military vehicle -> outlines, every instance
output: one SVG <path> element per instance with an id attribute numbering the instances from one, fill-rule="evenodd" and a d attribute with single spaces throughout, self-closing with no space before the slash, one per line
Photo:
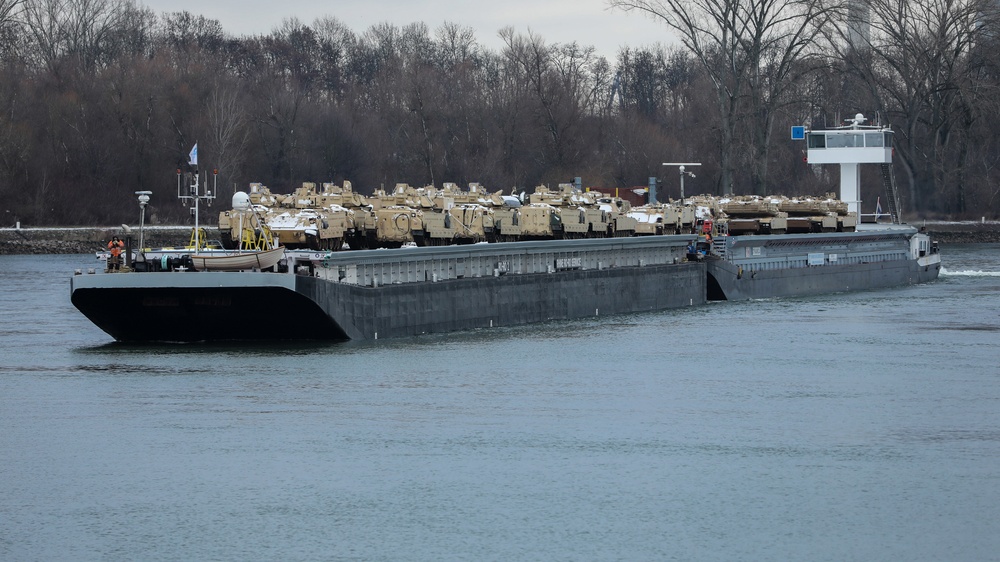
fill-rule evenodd
<path id="1" fill-rule="evenodd" d="M 635 218 L 628 216 L 631 209 L 630 203 L 618 197 L 608 196 L 603 194 L 598 200 L 599 209 L 607 213 L 608 221 L 607 237 L 622 237 L 633 236 L 636 232 L 638 222 Z"/>
<path id="2" fill-rule="evenodd" d="M 253 183 L 247 195 L 253 208 L 253 212 L 234 209 L 220 213 L 219 223 L 220 235 L 223 246 L 228 249 L 236 248 L 240 239 L 239 230 L 242 216 L 247 214 L 246 220 L 265 224 L 278 243 L 289 249 L 338 250 L 342 248 L 345 240 L 355 231 L 355 215 L 353 211 L 336 204 L 322 205 L 314 183 L 306 182 L 289 195 L 275 195 L 263 184 Z"/>
<path id="3" fill-rule="evenodd" d="M 783 197 L 778 199 L 778 208 L 788 214 L 788 233 L 806 233 L 848 231 L 854 231 L 857 224 L 857 215 L 848 215 L 846 203 L 836 199 L 833 194 L 829 194 L 824 198 L 805 197 L 795 198 L 787 198 Z"/>
<path id="4" fill-rule="evenodd" d="M 780 210 L 778 202 L 773 199 L 753 196 L 735 197 L 722 199 L 719 203 L 719 209 L 722 215 L 718 219 L 720 224 L 725 224 L 726 232 L 730 235 L 755 234 L 783 234 L 787 231 L 788 223 L 788 213 Z"/>
<path id="5" fill-rule="evenodd" d="M 645 205 L 633 208 L 627 213 L 629 217 L 636 220 L 635 235 L 652 235 L 679 234 L 681 230 L 681 220 L 682 214 L 681 207 L 668 203 Z"/>

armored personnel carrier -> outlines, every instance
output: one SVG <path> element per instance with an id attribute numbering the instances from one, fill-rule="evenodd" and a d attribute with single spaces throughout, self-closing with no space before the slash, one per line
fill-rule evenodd
<path id="1" fill-rule="evenodd" d="M 219 215 L 219 221 L 220 241 L 223 247 L 230 250 L 238 248 L 248 237 L 248 232 L 255 233 L 258 237 L 266 228 L 266 222 L 264 217 L 270 207 L 277 204 L 278 199 L 267 187 L 259 183 L 251 183 L 249 192 L 237 192 L 233 198 L 233 209 L 221 211 Z"/>
<path id="2" fill-rule="evenodd" d="M 249 221 L 260 221 L 266 225 L 279 244 L 289 249 L 338 250 L 342 248 L 345 240 L 355 231 L 355 212 L 336 204 L 323 205 L 315 184 L 306 182 L 289 195 L 278 195 L 271 193 L 267 187 L 257 183 L 251 184 L 248 196 L 254 212 L 233 209 L 220 213 L 219 226 L 223 247 L 233 249 L 238 245 L 241 217 Z"/>
<path id="3" fill-rule="evenodd" d="M 489 194 L 478 184 L 470 184 L 468 191 L 462 191 L 455 183 L 445 183 L 442 189 L 437 190 L 430 186 L 416 191 L 419 196 L 417 202 L 422 210 L 422 215 L 425 232 L 424 244 L 435 246 L 498 241 L 495 231 L 494 206 L 503 206 L 503 200 L 499 193 Z"/>
<path id="4" fill-rule="evenodd" d="M 496 241 L 495 232 L 494 217 L 492 209 L 477 204 L 467 203 L 452 206 L 441 210 L 424 211 L 422 216 L 425 233 L 424 244 L 434 246 L 474 243 L 486 241 L 490 242 Z"/>
<path id="5" fill-rule="evenodd" d="M 375 231 L 375 219 L 372 207 L 364 196 L 354 191 L 350 181 L 344 180 L 342 187 L 332 183 L 323 183 L 321 191 L 317 194 L 317 201 L 322 207 L 339 206 L 349 211 L 352 227 L 345 232 L 345 248 L 355 250 L 367 248 L 368 238 L 366 234 L 368 230 Z"/>
<path id="6" fill-rule="evenodd" d="M 682 212 L 679 206 L 668 203 L 645 205 L 633 208 L 626 214 L 636 221 L 635 235 L 652 235 L 679 234 L 681 230 L 681 222 Z"/>
<path id="7" fill-rule="evenodd" d="M 606 196 L 598 198 L 598 205 L 600 210 L 607 213 L 608 221 L 608 228 L 607 235 L 610 237 L 624 237 L 633 236 L 636 232 L 638 221 L 629 215 L 631 208 L 630 203 L 618 197 Z"/>
<path id="8" fill-rule="evenodd" d="M 578 190 L 571 183 L 561 183 L 557 191 L 550 190 L 544 185 L 537 186 L 532 194 L 528 198 L 529 204 L 521 208 L 521 234 L 538 239 L 562 238 L 567 239 L 594 238 L 608 237 L 613 230 L 614 215 L 601 207 L 600 198 L 603 194 Z"/>

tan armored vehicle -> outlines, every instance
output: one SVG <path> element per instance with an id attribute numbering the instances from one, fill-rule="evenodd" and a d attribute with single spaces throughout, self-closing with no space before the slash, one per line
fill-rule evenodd
<path id="1" fill-rule="evenodd" d="M 353 229 L 353 212 L 338 206 L 332 206 L 318 209 L 270 209 L 265 219 L 270 230 L 277 238 L 280 244 L 290 249 L 307 248 L 314 250 L 341 250 L 349 229 Z"/>
<path id="2" fill-rule="evenodd" d="M 424 211 L 422 216 L 425 230 L 424 244 L 434 246 L 493 241 L 493 210 L 483 204 L 493 202 L 478 184 L 470 184 L 470 191 L 463 191 L 455 184 L 447 181 L 439 191 L 432 186 L 415 190 L 413 201 Z"/>
<path id="3" fill-rule="evenodd" d="M 743 196 L 727 198 L 720 200 L 718 207 L 721 212 L 718 222 L 725 225 L 726 230 L 730 235 L 753 234 L 784 234 L 787 229 L 787 213 L 779 209 L 778 201 L 770 198 L 763 198 L 755 196 Z"/>
<path id="4" fill-rule="evenodd" d="M 825 198 L 804 197 L 800 198 L 780 198 L 778 204 L 780 209 L 788 214 L 788 225 L 787 232 L 792 233 L 827 232 L 833 232 L 847 228 L 853 229 L 856 225 L 856 216 L 853 221 L 848 220 L 846 225 L 839 219 L 841 210 L 847 216 L 847 205 L 829 196 Z"/>
<path id="5" fill-rule="evenodd" d="M 635 207 L 628 212 L 628 216 L 636 220 L 635 235 L 662 235 L 679 234 L 681 230 L 681 212 L 679 207 L 671 204 L 654 204 Z"/>
<path id="6" fill-rule="evenodd" d="M 519 217 L 520 239 L 553 239 L 562 237 L 562 227 L 560 213 L 556 207 L 545 203 L 531 203 L 520 208 Z"/>
<path id="7" fill-rule="evenodd" d="M 521 239 L 520 212 L 523 206 L 521 201 L 518 197 L 511 195 L 501 197 L 503 205 L 499 207 L 494 207 L 493 211 L 494 225 L 494 236 L 497 242 L 509 242 L 516 241 Z"/>
<path id="8" fill-rule="evenodd" d="M 702 233 L 702 225 L 707 221 L 713 224 L 720 217 L 722 213 L 718 205 L 718 200 L 715 196 L 702 194 L 686 198 L 681 209 L 682 233 L 693 233 L 698 234 Z"/>
<path id="9" fill-rule="evenodd" d="M 271 193 L 267 187 L 260 183 L 249 183 L 250 190 L 248 194 L 251 204 L 256 205 L 260 205 L 266 207 L 273 207 L 278 205 L 278 196 Z"/>
<path id="10" fill-rule="evenodd" d="M 355 212 L 336 204 L 324 205 L 314 183 L 305 183 L 291 194 L 286 195 L 274 194 L 265 186 L 254 182 L 246 195 L 252 208 L 248 211 L 241 211 L 235 208 L 220 213 L 219 226 L 223 247 L 235 248 L 241 239 L 241 226 L 251 222 L 252 229 L 264 224 L 277 242 L 289 249 L 306 248 L 317 250 L 338 250 L 342 248 L 345 240 L 355 231 Z"/>
<path id="11" fill-rule="evenodd" d="M 601 209 L 598 198 L 602 193 L 578 191 L 572 183 L 561 183 L 557 191 L 550 191 L 546 186 L 537 186 L 534 193 L 529 196 L 530 205 L 521 213 L 525 218 L 524 224 L 529 226 L 535 237 L 560 237 L 568 239 L 603 237 L 607 236 L 614 216 Z M 549 231 L 539 234 L 540 227 L 545 224 L 544 218 L 537 220 L 534 216 L 547 211 L 556 215 L 558 221 L 550 221 L 552 227 Z M 557 229 L 561 224 L 561 233 Z"/>
<path id="12" fill-rule="evenodd" d="M 225 249 L 262 250 L 275 246 L 275 240 L 263 217 L 267 213 L 267 208 L 258 204 L 253 204 L 251 195 L 242 191 L 237 191 L 232 197 L 232 209 L 220 212 L 219 221 L 219 227 L 222 245 Z"/>
<path id="13" fill-rule="evenodd" d="M 264 215 L 266 215 L 268 208 L 277 204 L 278 199 L 267 187 L 260 183 L 251 183 L 249 192 L 237 191 L 232 198 L 233 206 L 231 210 L 220 211 L 218 222 L 222 247 L 226 249 L 235 249 L 251 238 L 258 237 L 266 230 Z"/>
<path id="14" fill-rule="evenodd" d="M 365 197 L 353 191 L 352 185 L 350 181 L 344 181 L 343 186 L 339 186 L 333 183 L 322 183 L 322 190 L 316 195 L 319 206 L 337 205 L 351 210 L 367 207 L 368 203 Z"/>
<path id="15" fill-rule="evenodd" d="M 374 209 L 373 214 L 375 222 L 375 230 L 366 230 L 369 248 L 397 248 L 408 243 L 416 243 L 422 246 L 424 237 L 424 228 L 421 212 L 410 207 L 397 205 L 391 205 Z"/>
<path id="16" fill-rule="evenodd" d="M 318 203 L 323 207 L 340 206 L 348 211 L 351 218 L 351 226 L 345 234 L 346 248 L 351 249 L 362 249 L 367 248 L 368 240 L 367 231 L 375 232 L 376 220 L 372 207 L 364 196 L 354 191 L 351 182 L 345 180 L 342 187 L 332 183 L 322 183 L 322 189 L 317 196 Z"/>
<path id="17" fill-rule="evenodd" d="M 601 210 L 607 213 L 609 226 L 607 234 L 610 237 L 624 237 L 633 236 L 636 232 L 638 221 L 634 218 L 630 217 L 628 213 L 631 211 L 631 206 L 628 202 L 618 197 L 602 196 L 598 201 L 598 205 Z"/>
<path id="18" fill-rule="evenodd" d="M 604 237 L 608 235 L 610 225 L 613 219 L 612 215 L 601 209 L 599 202 L 600 193 L 575 190 L 574 184 L 564 183 L 559 185 L 562 200 L 560 208 L 564 235 L 566 239 Z"/>
<path id="19" fill-rule="evenodd" d="M 494 219 L 493 210 L 478 204 L 459 204 L 443 210 L 425 211 L 422 216 L 425 230 L 425 244 L 430 245 L 441 245 L 475 243 L 486 241 L 494 241 Z"/>

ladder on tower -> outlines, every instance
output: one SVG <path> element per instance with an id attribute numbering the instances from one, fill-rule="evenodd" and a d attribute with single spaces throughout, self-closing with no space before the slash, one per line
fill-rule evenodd
<path id="1" fill-rule="evenodd" d="M 881 164 L 882 172 L 883 188 L 887 198 L 887 204 L 892 224 L 900 224 L 900 209 L 899 204 L 900 200 L 897 186 L 894 176 L 893 168 L 891 163 Z"/>

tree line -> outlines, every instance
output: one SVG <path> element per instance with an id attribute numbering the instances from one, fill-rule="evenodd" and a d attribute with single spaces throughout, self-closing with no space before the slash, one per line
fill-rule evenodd
<path id="1" fill-rule="evenodd" d="M 177 223 L 188 216 L 176 200 L 176 171 L 188 171 L 188 153 L 197 142 L 202 173 L 218 185 L 218 204 L 228 208 L 231 193 L 257 181 L 287 193 L 303 182 L 350 182 L 364 194 L 402 182 L 416 185 L 475 182 L 506 193 L 583 178 L 584 186 L 633 188 L 659 177 L 661 196 L 679 197 L 677 170 L 661 166 L 666 161 L 703 162 L 696 178 L 687 178 L 686 193 L 810 195 L 838 190 L 838 167 L 804 163 L 804 143 L 788 139 L 790 126 L 833 127 L 859 112 L 895 129 L 895 171 L 909 216 L 962 218 L 999 215 L 1000 137 L 994 127 L 1000 108 L 1000 29 L 993 0 L 609 0 L 610 7 L 658 19 L 678 42 L 621 49 L 612 61 L 582 43 L 549 43 L 540 35 L 501 28 L 502 48 L 483 48 L 470 28 L 449 22 L 432 31 L 424 22 L 401 27 L 385 23 L 357 32 L 331 15 L 308 24 L 287 18 L 266 35 L 233 36 L 217 21 L 187 12 L 158 14 L 132 0 L 0 0 L 0 195 L 6 224 L 87 225 L 134 221 L 138 209 L 133 191 L 152 190 L 152 221 Z M 864 167 L 862 195 L 869 213 L 883 192 L 877 167 Z"/>

